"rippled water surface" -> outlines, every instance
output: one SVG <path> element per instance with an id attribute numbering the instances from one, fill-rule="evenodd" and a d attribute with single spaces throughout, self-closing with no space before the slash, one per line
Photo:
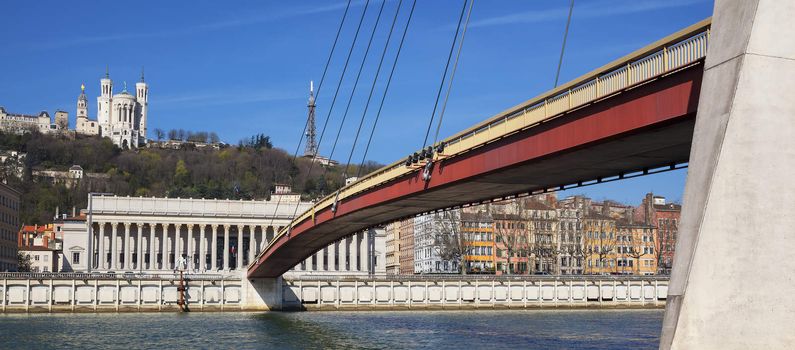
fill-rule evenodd
<path id="1" fill-rule="evenodd" d="M 253 348 L 303 349 L 308 348 L 370 348 L 477 349 L 492 348 L 533 349 L 656 349 L 663 315 L 662 310 L 514 310 L 510 311 L 410 311 L 251 313 L 188 313 L 56 314 L 22 314 L 0 315 L 0 348 L 34 349 L 51 348 L 230 348 L 238 349 Z"/>

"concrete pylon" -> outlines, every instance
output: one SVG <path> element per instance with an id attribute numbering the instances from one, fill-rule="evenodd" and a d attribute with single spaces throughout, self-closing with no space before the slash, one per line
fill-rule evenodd
<path id="1" fill-rule="evenodd" d="M 795 258 L 795 159 L 795 19 L 795 2 L 775 0 L 717 0 L 714 9 L 713 24 L 701 90 L 684 199 L 684 204 L 664 321 L 660 349 L 790 349 L 795 343 L 795 303 L 792 298 L 795 293 Z"/>

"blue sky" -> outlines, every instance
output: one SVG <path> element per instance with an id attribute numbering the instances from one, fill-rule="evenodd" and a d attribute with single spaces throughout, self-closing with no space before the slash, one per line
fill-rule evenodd
<path id="1" fill-rule="evenodd" d="M 270 135 L 276 146 L 294 152 L 306 115 L 306 95 L 310 79 L 317 84 L 347 1 L 343 0 L 267 1 L 143 1 L 136 2 L 64 1 L 1 2 L 4 24 L 0 36 L 4 49 L 0 59 L 0 104 L 10 112 L 34 114 L 42 110 L 67 110 L 73 120 L 80 83 L 86 83 L 90 116 L 95 118 L 99 81 L 108 65 L 117 93 L 125 80 L 132 88 L 144 65 L 150 89 L 150 137 L 154 128 L 216 131 L 228 143 L 258 133 Z M 441 132 L 442 138 L 552 88 L 568 7 L 568 0 L 477 0 Z M 419 0 L 368 159 L 388 164 L 420 148 L 433 105 L 462 1 Z M 712 14 L 712 0 L 577 0 L 560 78 L 563 83 Z M 347 157 L 386 36 L 398 0 L 388 0 L 334 156 L 335 160 Z M 649 190 L 680 200 L 686 172 L 676 172 L 574 190 L 595 197 L 635 203 Z M 381 1 L 372 0 L 320 152 L 327 155 L 346 103 Z M 318 123 L 322 126 L 365 0 L 354 0 L 318 103 Z M 379 97 L 386 76 L 383 72 L 375 94 Z M 361 159 L 361 140 L 353 159 Z M 376 108 L 371 107 L 367 117 L 371 123 Z M 404 21 L 408 6 L 404 7 L 399 22 Z"/>

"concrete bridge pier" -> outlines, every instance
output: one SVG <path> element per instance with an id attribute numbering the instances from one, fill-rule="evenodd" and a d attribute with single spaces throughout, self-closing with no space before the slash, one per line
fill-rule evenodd
<path id="1" fill-rule="evenodd" d="M 242 296 L 241 305 L 242 310 L 258 311 L 277 310 L 281 310 L 283 297 L 282 277 L 274 278 L 246 278 L 246 271 L 242 271 L 242 275 L 241 292 Z"/>
<path id="2" fill-rule="evenodd" d="M 710 44 L 707 55 L 690 158 L 690 165 L 684 199 L 684 205 L 661 340 L 660 349 L 785 349 L 795 344 L 795 303 L 791 300 L 795 292 L 795 260 L 791 257 L 795 249 L 795 20 L 795 2 L 775 0 L 716 0 Z"/>

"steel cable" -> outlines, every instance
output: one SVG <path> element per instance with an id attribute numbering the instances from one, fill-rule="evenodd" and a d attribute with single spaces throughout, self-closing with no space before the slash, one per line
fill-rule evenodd
<path id="1" fill-rule="evenodd" d="M 357 177 L 361 176 L 361 170 L 365 162 L 373 136 L 380 117 L 387 93 L 391 83 L 397 64 L 406 36 L 416 5 L 417 0 L 414 0 L 407 20 L 401 40 L 399 44 L 395 58 L 388 78 L 384 90 L 374 122 L 365 148 L 360 166 L 357 172 Z"/>
<path id="2" fill-rule="evenodd" d="M 447 60 L 441 81 L 438 90 L 437 95 L 431 115 L 430 114 L 429 122 L 421 149 L 424 149 L 427 143 L 427 140 L 431 129 L 438 105 L 439 100 L 443 89 L 450 63 L 461 26 L 466 8 L 466 5 L 468 0 L 464 0 L 459 19 L 454 36 L 453 41 L 450 48 Z"/>
<path id="3" fill-rule="evenodd" d="M 347 174 L 350 166 L 352 157 L 354 153 L 356 146 L 371 100 L 373 96 L 382 67 L 386 54 L 388 50 L 397 20 L 399 15 L 403 0 L 399 0 L 393 20 L 391 25 L 389 31 L 378 65 L 364 108 L 350 152 L 346 162 L 346 166 L 343 174 Z M 358 178 L 358 171 L 357 176 Z"/>
<path id="4" fill-rule="evenodd" d="M 465 23 L 463 29 L 458 49 L 449 80 L 448 87 L 439 117 L 439 118 L 434 138 L 432 145 L 436 145 L 446 108 L 451 91 L 452 90 L 453 82 L 459 60 L 462 50 L 466 33 L 471 16 L 474 3 L 475 0 L 471 0 L 470 5 Z"/>
<path id="5" fill-rule="evenodd" d="M 344 12 L 329 54 L 320 80 L 315 97 L 316 101 L 320 94 L 331 61 L 334 53 L 343 27 L 351 4 L 351 0 L 348 1 Z M 307 118 L 294 153 L 292 159 L 295 160 L 299 151 L 305 135 L 309 119 Z M 278 196 L 276 205 L 270 221 L 269 226 L 272 226 L 274 218 L 277 215 L 281 200 L 281 196 Z M 294 179 L 291 181 L 294 186 Z"/>

